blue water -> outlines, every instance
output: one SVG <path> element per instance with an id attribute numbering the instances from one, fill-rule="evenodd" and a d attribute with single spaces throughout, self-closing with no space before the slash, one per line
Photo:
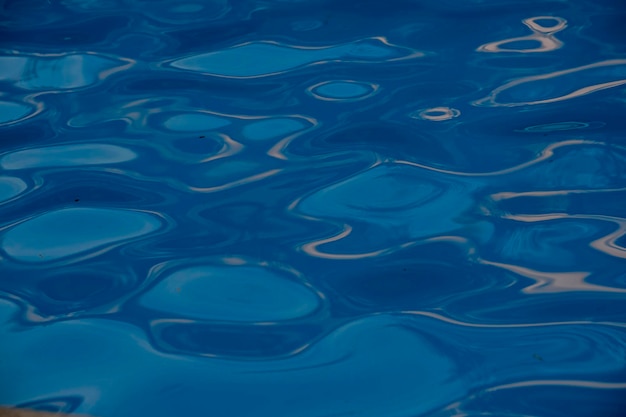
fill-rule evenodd
<path id="1" fill-rule="evenodd" d="M 625 416 L 626 412 L 626 6 L 622 0 L 448 0 L 430 1 L 244 0 L 184 1 L 98 0 L 4 0 L 0 24 L 0 404 L 105 417 L 171 416 L 332 417 Z"/>

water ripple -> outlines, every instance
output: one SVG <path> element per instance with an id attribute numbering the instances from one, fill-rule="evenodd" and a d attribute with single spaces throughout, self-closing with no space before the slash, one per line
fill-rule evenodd
<path id="1" fill-rule="evenodd" d="M 12 83 L 15 87 L 31 91 L 65 91 L 94 86 L 113 74 L 129 69 L 133 65 L 132 61 L 118 57 L 105 56 L 93 53 L 85 54 L 58 54 L 38 56 L 8 55 L 0 56 L 0 81 Z"/>
<path id="2" fill-rule="evenodd" d="M 49 262 L 68 257 L 91 252 L 97 249 L 110 249 L 112 245 L 156 231 L 162 226 L 161 220 L 151 214 L 127 210 L 86 208 L 70 208 L 48 212 L 36 217 L 26 219 L 11 227 L 3 234 L 0 247 L 9 257 L 21 262 L 36 263 Z M 90 236 L 87 241 L 84 236 Z"/>
<path id="3" fill-rule="evenodd" d="M 536 17 L 528 18 L 521 21 L 534 33 L 531 35 L 523 36 L 485 44 L 476 49 L 477 51 L 484 52 L 508 52 L 529 53 L 546 52 L 553 51 L 562 47 L 563 43 L 552 35 L 567 28 L 567 22 L 564 18 L 549 16 L 538 16 Z M 520 47 L 529 44 L 536 44 L 540 44 L 533 48 Z M 511 44 L 521 44 L 518 48 L 504 46 Z"/>
<path id="4" fill-rule="evenodd" d="M 0 114 L 3 114 L 0 117 L 0 126 L 11 123 L 15 123 L 23 120 L 33 115 L 35 109 L 28 105 L 24 103 L 15 102 L 7 101 L 0 101 Z"/>
<path id="5" fill-rule="evenodd" d="M 51 167 L 76 166 L 112 164 L 130 161 L 136 157 L 135 153 L 128 149 L 113 145 L 99 144 L 77 144 L 59 145 L 42 148 L 34 149 L 33 148 L 20 151 L 11 152 L 0 157 L 0 167 L 6 170 L 15 170 Z"/>
<path id="6" fill-rule="evenodd" d="M 372 96 L 378 92 L 380 86 L 376 84 L 359 82 L 351 80 L 343 80 L 339 81 L 327 81 L 313 85 L 307 89 L 307 92 L 317 99 L 336 102 L 348 102 L 360 100 L 363 100 Z"/>
<path id="7" fill-rule="evenodd" d="M 20 194 L 27 189 L 27 185 L 24 181 L 19 178 L 14 177 L 2 176 L 0 179 L 0 203 L 11 199 Z"/>
<path id="8" fill-rule="evenodd" d="M 340 243 L 339 248 L 331 251 L 337 253 L 357 253 L 361 256 L 375 256 L 381 254 L 378 248 L 405 244 L 414 240 L 436 235 L 443 235 L 462 227 L 461 223 L 454 220 L 462 215 L 467 206 L 463 205 L 463 194 L 472 192 L 472 186 L 452 178 L 425 176 L 423 170 L 401 164 L 381 164 L 342 182 L 318 191 L 300 201 L 294 208 L 298 212 L 317 218 L 326 218 L 354 224 L 345 226 L 341 232 L 333 238 L 305 245 L 304 249 L 310 248 L 308 252 L 323 256 L 318 248 L 322 244 L 333 247 Z M 377 239 L 368 239 L 373 234 Z"/>
<path id="9" fill-rule="evenodd" d="M 615 59 L 595 63 L 550 73 L 520 78 L 507 83 L 493 90 L 488 96 L 473 103 L 478 106 L 495 107 L 511 107 L 554 103 L 580 97 L 603 90 L 621 86 L 626 84 L 626 60 Z"/>
<path id="10" fill-rule="evenodd" d="M 184 317 L 209 320 L 267 322 L 293 319 L 311 314 L 320 307 L 320 300 L 311 290 L 284 271 L 268 269 L 266 265 L 257 265 L 237 262 L 233 266 L 219 265 L 201 265 L 189 266 L 190 262 L 179 262 L 175 265 L 161 266 L 157 268 L 162 276 L 156 285 L 145 291 L 138 301 L 141 306 L 158 311 Z M 167 274 L 160 271 L 164 268 L 168 268 Z M 178 295 L 173 299 L 172 294 Z"/>
<path id="11" fill-rule="evenodd" d="M 619 38 L 626 13 L 616 2 L 485 0 L 295 1 L 10 0 L 3 3 L 0 48 L 0 373 L 11 378 L 0 390 L 0 405 L 99 416 L 409 416 L 622 416 L 626 375 L 626 273 L 626 125 L 625 110 L 626 48 Z"/>
<path id="12" fill-rule="evenodd" d="M 460 111 L 456 109 L 445 107 L 437 107 L 421 110 L 412 114 L 411 117 L 432 121 L 443 121 L 452 119 L 460 116 Z"/>
<path id="13" fill-rule="evenodd" d="M 419 57 L 424 54 L 393 45 L 383 38 L 371 38 L 347 44 L 325 47 L 315 47 L 291 46 L 269 41 L 247 43 L 234 46 L 228 49 L 191 56 L 172 61 L 169 65 L 173 68 L 201 73 L 214 76 L 232 78 L 250 78 L 276 75 L 302 67 L 334 61 L 357 63 L 380 63 Z M 266 58 L 261 61 L 257 60 L 260 55 Z"/>

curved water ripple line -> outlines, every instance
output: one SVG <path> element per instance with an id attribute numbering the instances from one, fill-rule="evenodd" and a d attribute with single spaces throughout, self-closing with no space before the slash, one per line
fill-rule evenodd
<path id="1" fill-rule="evenodd" d="M 205 163 L 215 161 L 222 159 L 231 157 L 243 151 L 244 147 L 242 143 L 236 141 L 229 136 L 225 134 L 221 133 L 217 133 L 216 136 L 217 138 L 221 139 L 222 143 L 220 148 L 212 155 L 210 155 L 197 161 L 199 163 Z M 188 162 L 190 158 L 185 158 L 182 162 Z"/>
<path id="2" fill-rule="evenodd" d="M 500 385 L 486 389 L 487 392 L 510 389 L 535 386 L 558 386 L 579 387 L 595 389 L 619 390 L 626 389 L 626 382 L 610 382 L 586 380 L 529 380 L 527 381 L 523 381 Z"/>
<path id="3" fill-rule="evenodd" d="M 355 260 L 379 257 L 389 255 L 402 250 L 421 245 L 426 245 L 432 243 L 449 243 L 458 244 L 466 246 L 469 240 L 461 236 L 452 236 L 440 235 L 428 238 L 404 242 L 399 244 L 375 251 L 359 253 L 334 253 L 323 251 L 320 247 L 329 243 L 337 242 L 349 236 L 352 231 L 352 226 L 345 224 L 336 226 L 344 228 L 339 233 L 330 237 L 309 242 L 297 246 L 296 249 L 314 257 L 335 260 Z M 468 255 L 473 254 L 473 249 L 470 249 Z M 311 220 L 319 220 L 312 217 Z"/>
<path id="4" fill-rule="evenodd" d="M 393 163 L 407 165 L 417 167 L 425 170 L 462 177 L 487 177 L 513 173 L 550 159 L 554 155 L 554 151 L 563 147 L 582 145 L 606 145 L 600 142 L 582 139 L 572 139 L 548 144 L 542 151 L 538 153 L 537 157 L 527 162 L 508 168 L 497 171 L 487 172 L 477 172 L 479 173 L 447 170 L 428 165 L 410 161 L 396 159 L 392 161 Z"/>
<path id="5" fill-rule="evenodd" d="M 522 20 L 522 23 L 526 25 L 534 34 L 488 43 L 480 46 L 476 50 L 480 52 L 488 52 L 492 53 L 503 52 L 531 53 L 546 52 L 557 50 L 563 46 L 563 43 L 553 35 L 567 27 L 567 21 L 563 18 L 552 16 L 538 16 Z M 540 45 L 535 48 L 503 48 L 502 46 L 508 44 L 516 43 L 517 42 L 536 42 Z M 538 21 L 550 20 L 556 23 L 552 26 L 545 27 Z"/>
<path id="6" fill-rule="evenodd" d="M 468 239 L 461 236 L 445 235 L 440 235 L 401 243 L 378 250 L 368 252 L 354 253 L 334 253 L 323 251 L 320 247 L 329 243 L 337 242 L 349 236 L 352 232 L 353 228 L 347 224 L 341 224 L 329 222 L 341 230 L 340 232 L 327 238 L 320 239 L 298 245 L 296 249 L 314 257 L 335 260 L 356 260 L 370 258 L 375 258 L 392 254 L 396 252 L 416 246 L 432 243 L 451 243 L 467 247 L 469 243 Z M 323 221 L 321 219 L 300 214 L 299 217 L 314 221 Z M 474 248 L 468 249 L 468 255 L 473 255 Z"/>
<path id="7" fill-rule="evenodd" d="M 595 240 L 589 244 L 593 248 L 610 256 L 620 258 L 626 259 L 626 248 L 615 243 L 626 234 L 626 218 L 601 215 L 584 215 L 560 213 L 550 213 L 548 214 L 512 214 L 502 215 L 503 218 L 524 222 L 540 222 L 565 219 L 579 219 L 604 221 L 613 223 L 618 226 L 615 231 L 601 238 Z"/>
<path id="8" fill-rule="evenodd" d="M 199 73 L 212 76 L 228 78 L 253 78 L 277 75 L 303 67 L 331 62 L 356 63 L 376 63 L 391 62 L 419 57 L 425 55 L 420 52 L 391 44 L 383 37 L 375 37 L 344 44 L 322 47 L 311 47 L 287 45 L 271 41 L 261 41 L 249 42 L 218 51 L 199 54 L 171 61 L 163 65 L 177 69 Z M 258 59 L 264 57 L 263 61 Z"/>
<path id="9" fill-rule="evenodd" d="M 43 93 L 38 93 L 38 92 L 22 96 L 15 96 L 16 99 L 21 99 L 17 101 L 0 100 L 0 127 L 6 127 L 13 126 L 30 121 L 35 117 L 43 113 L 46 109 L 43 102 L 37 99 Z M 0 92 L 0 99 L 4 95 Z"/>
<path id="10" fill-rule="evenodd" d="M 398 250 L 411 246 L 416 243 L 410 242 L 392 247 L 368 252 L 358 253 L 332 253 L 321 250 L 320 247 L 329 243 L 340 241 L 350 235 L 352 231 L 352 227 L 347 224 L 342 225 L 343 230 L 337 234 L 327 238 L 321 239 L 312 242 L 304 243 L 296 248 L 311 256 L 325 259 L 344 260 L 355 260 L 376 257 L 390 254 Z"/>
<path id="11" fill-rule="evenodd" d="M 566 189 L 560 190 L 538 191 L 532 191 L 510 192 L 504 191 L 495 193 L 488 196 L 494 201 L 498 201 L 509 200 L 517 198 L 532 197 L 542 197 L 561 196 L 581 194 L 590 194 L 614 192 L 626 191 L 626 187 L 621 188 L 613 188 L 591 189 Z"/>
<path id="12" fill-rule="evenodd" d="M 474 106 L 493 107 L 512 107 L 553 103 L 578 98 L 599 91 L 620 86 L 626 84 L 626 59 L 614 59 L 545 74 L 520 78 L 507 83 L 493 90 L 488 96 L 473 102 Z M 499 101 L 498 96 L 506 93 L 514 96 L 507 101 Z M 538 84 L 538 86 L 533 89 L 533 84 Z"/>
<path id="13" fill-rule="evenodd" d="M 626 289 L 605 286 L 588 283 L 584 280 L 591 275 L 591 272 L 585 271 L 559 272 L 551 272 L 539 271 L 529 268 L 517 265 L 495 262 L 482 259 L 478 261 L 479 263 L 492 266 L 506 270 L 535 281 L 535 283 L 522 289 L 523 293 L 530 294 L 555 293 L 588 291 L 595 292 L 626 293 Z"/>
<path id="14" fill-rule="evenodd" d="M 597 325 L 621 328 L 626 328 L 626 323 L 598 321 L 587 321 L 577 320 L 569 321 L 547 322 L 512 323 L 500 324 L 502 323 L 482 323 L 462 321 L 442 314 L 429 311 L 420 311 L 402 310 L 396 312 L 396 314 L 428 317 L 435 320 L 463 327 L 488 328 L 524 328 L 545 327 L 570 325 L 574 326 L 583 325 L 595 326 Z M 387 313 L 378 313 L 381 314 L 389 314 Z"/>
<path id="15" fill-rule="evenodd" d="M 196 186 L 188 185 L 187 189 L 193 192 L 209 193 L 222 191 L 231 189 L 237 187 L 261 181 L 268 178 L 276 175 L 283 171 L 283 169 L 272 169 L 267 171 L 256 174 L 251 175 L 243 178 L 213 186 L 204 187 L 200 186 Z"/>

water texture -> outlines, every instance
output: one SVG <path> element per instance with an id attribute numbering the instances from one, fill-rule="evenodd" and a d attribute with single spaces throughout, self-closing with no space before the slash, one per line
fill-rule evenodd
<path id="1" fill-rule="evenodd" d="M 626 410 L 626 8 L 621 0 L 448 0 L 432 1 L 240 0 L 4 0 L 0 22 L 0 404 L 105 417 L 170 416 L 338 417 L 625 416 Z"/>

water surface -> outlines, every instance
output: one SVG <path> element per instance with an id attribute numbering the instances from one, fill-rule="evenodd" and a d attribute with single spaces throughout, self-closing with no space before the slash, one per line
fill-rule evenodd
<path id="1" fill-rule="evenodd" d="M 0 404 L 105 417 L 212 415 L 270 417 L 623 416 L 626 404 L 626 56 L 623 2 L 608 0 L 515 0 L 267 1 L 6 0 L 0 14 Z"/>

